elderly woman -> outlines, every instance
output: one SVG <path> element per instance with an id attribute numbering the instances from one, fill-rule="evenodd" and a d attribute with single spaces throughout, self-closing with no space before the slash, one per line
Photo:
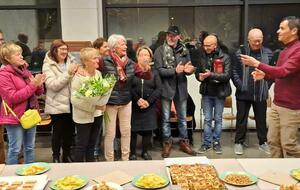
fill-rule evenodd
<path id="1" fill-rule="evenodd" d="M 105 159 L 108 161 L 113 161 L 114 159 L 113 142 L 115 137 L 116 129 L 116 121 L 118 116 L 121 135 L 121 144 L 122 160 L 129 160 L 130 144 L 131 122 L 131 101 L 132 97 L 130 91 L 132 83 L 132 80 L 135 75 L 142 78 L 149 79 L 151 78 L 151 67 L 147 64 L 143 63 L 139 64 L 135 64 L 132 60 L 128 59 L 126 52 L 127 48 L 126 44 L 126 40 L 124 36 L 114 34 L 109 37 L 108 41 L 109 51 L 109 56 L 104 57 L 104 61 L 103 74 L 110 73 L 115 75 L 118 79 L 118 80 L 112 91 L 111 96 L 106 107 L 106 110 L 109 116 L 110 120 L 106 126 L 106 131 L 104 143 L 105 153 Z"/>
<path id="2" fill-rule="evenodd" d="M 19 122 L 18 118 L 22 116 L 27 109 L 38 109 L 38 103 L 36 95 L 41 95 L 43 92 L 43 85 L 45 78 L 45 74 L 37 74 L 34 78 L 27 68 L 28 64 L 23 59 L 21 47 L 12 43 L 8 43 L 1 46 L 0 51 L 0 57 L 1 61 L 5 66 L 0 71 L 0 93 L 2 98 L 2 102 L 0 112 L 0 124 L 3 124 L 7 131 L 9 143 L 8 144 L 8 153 L 7 164 L 18 164 L 18 155 L 21 149 L 22 143 L 25 157 L 25 163 L 30 163 L 34 162 L 34 148 L 35 142 L 36 126 L 29 129 L 24 129 Z M 4 102 L 8 105 L 17 116 L 17 119 L 9 110 L 4 107 Z"/>
<path id="3" fill-rule="evenodd" d="M 133 96 L 132 103 L 131 133 L 130 154 L 129 160 L 137 160 L 136 151 L 137 136 L 139 133 L 142 137 L 142 151 L 141 155 L 143 159 L 148 160 L 152 160 L 151 156 L 148 152 L 149 147 L 151 144 L 152 131 L 157 128 L 156 108 L 155 103 L 160 98 L 161 90 L 161 82 L 159 74 L 156 70 L 153 70 L 153 77 L 149 80 L 144 80 L 134 76 L 132 83 L 132 89 L 131 91 Z M 137 60 L 138 64 L 144 63 L 149 64 L 152 60 L 153 55 L 151 49 L 145 46 L 141 46 L 137 51 Z"/>
<path id="4" fill-rule="evenodd" d="M 46 79 L 45 83 L 47 91 L 46 92 L 46 99 L 45 112 L 51 115 L 52 124 L 53 128 L 52 135 L 52 150 L 53 162 L 56 163 L 61 162 L 60 157 L 60 152 L 61 146 L 63 151 L 62 160 L 64 162 L 73 162 L 70 156 L 72 141 L 73 141 L 74 125 L 72 118 L 70 100 L 71 93 L 70 92 L 70 83 L 74 75 L 77 70 L 78 66 L 77 64 L 71 63 L 71 59 L 68 55 L 68 46 L 62 39 L 58 39 L 53 41 L 51 45 L 50 50 L 46 55 L 43 66 L 43 73 L 46 74 Z"/>
<path id="5" fill-rule="evenodd" d="M 102 77 L 100 72 L 96 69 L 99 67 L 99 53 L 96 49 L 92 48 L 83 48 L 80 52 L 80 58 L 83 65 L 83 71 L 75 75 L 71 85 L 72 91 L 71 99 L 73 110 L 73 120 L 74 120 L 77 133 L 76 138 L 76 142 L 75 153 L 74 157 L 75 161 L 80 162 L 86 161 L 89 162 L 95 161 L 94 156 L 94 150 L 97 139 L 99 135 L 100 128 L 102 125 L 102 112 L 105 108 L 105 106 L 98 106 L 96 102 L 92 100 L 85 98 L 79 97 L 76 93 L 81 87 L 84 81 L 92 77 Z"/>

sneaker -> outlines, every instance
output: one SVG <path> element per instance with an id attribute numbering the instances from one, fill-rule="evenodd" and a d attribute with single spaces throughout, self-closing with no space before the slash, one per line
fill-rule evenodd
<path id="1" fill-rule="evenodd" d="M 236 155 L 242 155 L 243 153 L 243 145 L 241 144 L 235 144 L 234 149 Z"/>
<path id="2" fill-rule="evenodd" d="M 221 146 L 219 142 L 214 142 L 213 145 L 213 149 L 216 153 L 217 154 L 222 154 L 222 150 Z"/>
<path id="3" fill-rule="evenodd" d="M 267 154 L 270 155 L 271 154 L 270 149 L 267 143 L 265 142 L 264 144 L 260 145 L 259 146 L 259 150 L 263 151 Z"/>
<path id="4" fill-rule="evenodd" d="M 208 145 L 203 144 L 199 149 L 198 151 L 201 155 L 202 154 L 210 150 L 212 148 Z"/>

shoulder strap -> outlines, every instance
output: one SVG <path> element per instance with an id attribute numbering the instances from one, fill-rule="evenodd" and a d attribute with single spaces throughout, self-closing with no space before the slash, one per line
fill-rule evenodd
<path id="1" fill-rule="evenodd" d="M 7 116 L 8 114 L 8 111 L 10 112 L 11 112 L 11 113 L 15 118 L 19 120 L 19 119 L 14 111 L 8 106 L 6 102 L 2 99 L 2 103 L 4 107 L 5 113 Z M 8 110 L 7 112 L 7 108 Z"/>

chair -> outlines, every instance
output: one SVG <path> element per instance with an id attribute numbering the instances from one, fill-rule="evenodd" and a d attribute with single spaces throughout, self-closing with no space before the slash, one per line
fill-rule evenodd
<path id="1" fill-rule="evenodd" d="M 233 112 L 232 98 L 233 97 L 229 96 L 225 98 L 224 107 L 225 108 L 224 111 L 226 108 L 230 109 L 230 112 L 227 112 L 223 113 L 223 119 L 225 120 L 229 120 L 231 123 L 230 127 L 231 131 L 231 137 L 234 135 L 232 135 L 234 127 L 233 122 L 233 120 L 236 120 L 236 116 Z"/>

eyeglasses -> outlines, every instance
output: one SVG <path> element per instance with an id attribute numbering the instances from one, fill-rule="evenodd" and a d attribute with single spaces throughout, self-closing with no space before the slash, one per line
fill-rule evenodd
<path id="1" fill-rule="evenodd" d="M 203 47 L 211 47 L 217 44 L 213 43 L 211 44 L 204 44 Z"/>
<path id="2" fill-rule="evenodd" d="M 68 48 L 58 48 L 58 50 L 64 51 L 68 51 Z"/>

